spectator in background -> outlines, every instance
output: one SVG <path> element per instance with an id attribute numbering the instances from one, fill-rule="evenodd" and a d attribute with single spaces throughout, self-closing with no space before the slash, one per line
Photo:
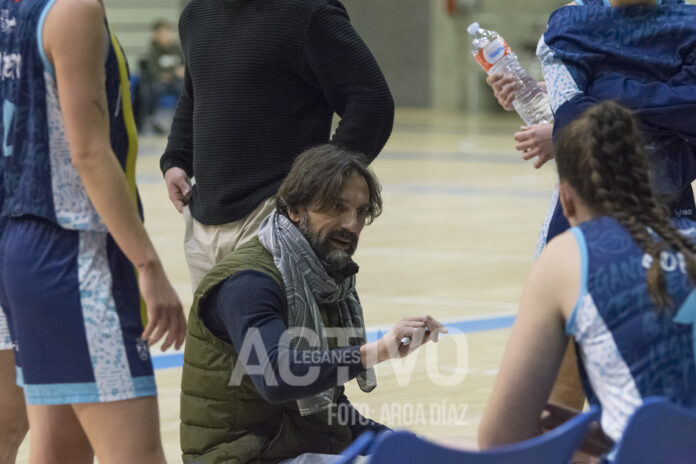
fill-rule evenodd
<path id="1" fill-rule="evenodd" d="M 140 99 L 140 119 L 142 128 L 151 128 L 156 134 L 166 134 L 166 129 L 152 119 L 162 96 L 169 95 L 178 98 L 182 91 L 184 80 L 184 58 L 182 49 L 177 40 L 173 24 L 169 20 L 159 19 L 152 24 L 152 38 L 147 54 L 140 63 L 141 71 L 141 77 L 139 93 Z"/>

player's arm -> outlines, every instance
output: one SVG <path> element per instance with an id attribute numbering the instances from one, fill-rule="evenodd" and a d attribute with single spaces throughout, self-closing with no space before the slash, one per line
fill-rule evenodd
<path id="1" fill-rule="evenodd" d="M 567 346 L 563 308 L 577 299 L 580 285 L 579 250 L 572 234 L 567 232 L 551 242 L 534 265 L 523 290 L 519 311 L 508 342 L 498 375 L 479 430 L 479 444 L 482 449 L 521 441 L 539 434 L 540 416 L 546 405 Z"/>
<path id="2" fill-rule="evenodd" d="M 43 45 L 49 60 L 55 69 L 59 97 L 73 164 L 78 172 L 90 199 L 120 248 L 138 270 L 142 293 L 148 306 L 150 321 L 143 336 L 153 342 L 169 332 L 164 349 L 174 342 L 180 346 L 186 331 L 181 304 L 164 273 L 161 263 L 138 215 L 135 200 L 129 192 L 124 174 L 111 147 L 108 108 L 105 84 L 105 63 L 108 41 L 102 6 L 95 0 L 59 0 L 51 9 L 46 19 L 43 32 Z"/>

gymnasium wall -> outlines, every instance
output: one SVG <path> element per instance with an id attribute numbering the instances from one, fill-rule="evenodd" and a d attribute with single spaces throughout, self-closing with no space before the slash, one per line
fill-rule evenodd
<path id="1" fill-rule="evenodd" d="M 177 0 L 103 0 L 105 5 L 110 26 L 116 33 L 126 53 L 131 69 L 136 71 L 138 61 L 146 52 L 150 40 L 151 32 L 150 28 L 152 22 L 158 19 L 168 19 L 178 24 L 179 13 L 187 1 Z"/>
<path id="2" fill-rule="evenodd" d="M 522 62 L 536 77 L 540 77 L 540 69 L 536 63 L 534 52 L 539 37 L 543 31 L 550 12 L 567 1 L 561 0 L 457 0 L 450 2 L 446 0 L 344 0 L 354 26 L 373 51 L 386 75 L 398 107 L 430 107 L 447 110 L 496 111 L 496 105 L 484 82 L 485 76 L 470 55 L 470 39 L 465 27 L 477 20 L 484 27 L 494 28 L 504 36 L 519 55 Z"/>
<path id="3" fill-rule="evenodd" d="M 465 29 L 471 22 L 478 21 L 482 27 L 494 29 L 501 33 L 518 55 L 524 67 L 537 79 L 541 79 L 541 71 L 535 56 L 536 44 L 545 27 L 548 16 L 556 8 L 566 4 L 567 0 L 343 0 L 355 28 L 374 53 L 391 87 L 397 107 L 431 108 L 451 111 L 486 112 L 500 111 L 484 81 L 485 75 L 471 57 L 469 36 Z M 145 52 L 149 39 L 151 22 L 158 18 L 166 18 L 176 22 L 181 9 L 188 0 L 105 0 L 110 22 L 123 44 L 132 67 L 136 68 L 138 58 Z"/>

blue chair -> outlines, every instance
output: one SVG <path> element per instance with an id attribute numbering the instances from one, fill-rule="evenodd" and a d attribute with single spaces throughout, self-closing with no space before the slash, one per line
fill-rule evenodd
<path id="1" fill-rule="evenodd" d="M 696 410 L 690 410 L 675 404 L 661 397 L 651 397 L 645 399 L 643 404 L 637 409 L 629 420 L 621 439 L 617 445 L 615 455 L 612 461 L 616 464 L 686 464 L 696 462 Z"/>
<path id="2" fill-rule="evenodd" d="M 331 463 L 333 464 L 350 464 L 360 455 L 364 455 L 373 442 L 376 437 L 374 432 L 368 431 L 362 434 L 347 448 L 342 452 L 338 459 Z"/>
<path id="3" fill-rule="evenodd" d="M 346 455 L 353 445 L 347 449 L 336 464 L 350 464 L 357 455 L 367 450 L 370 455 L 369 464 L 421 464 L 429 462 L 441 464 L 511 464 L 567 464 L 584 437 L 591 422 L 599 418 L 599 409 L 593 408 L 586 413 L 577 416 L 558 427 L 542 435 L 520 443 L 503 446 L 490 450 L 477 452 L 452 449 L 429 442 L 409 432 L 403 431 L 381 434 L 378 438 L 379 442 L 374 446 L 362 442 L 360 445 L 361 451 L 351 456 Z"/>

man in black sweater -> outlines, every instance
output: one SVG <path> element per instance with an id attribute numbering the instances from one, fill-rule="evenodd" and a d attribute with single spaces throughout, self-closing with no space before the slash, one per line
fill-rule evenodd
<path id="1" fill-rule="evenodd" d="M 273 197 L 296 157 L 307 148 L 328 142 L 367 155 L 370 161 L 376 157 L 390 135 L 393 122 L 393 100 L 383 75 L 369 50 L 351 26 L 345 8 L 336 0 L 191 0 L 180 17 L 180 35 L 186 58 L 185 87 L 177 107 L 167 147 L 160 161 L 171 201 L 186 220 L 185 249 L 194 288 L 206 272 L 223 256 L 252 238 L 260 222 L 274 207 Z M 342 118 L 331 139 L 331 124 L 333 112 Z"/>

